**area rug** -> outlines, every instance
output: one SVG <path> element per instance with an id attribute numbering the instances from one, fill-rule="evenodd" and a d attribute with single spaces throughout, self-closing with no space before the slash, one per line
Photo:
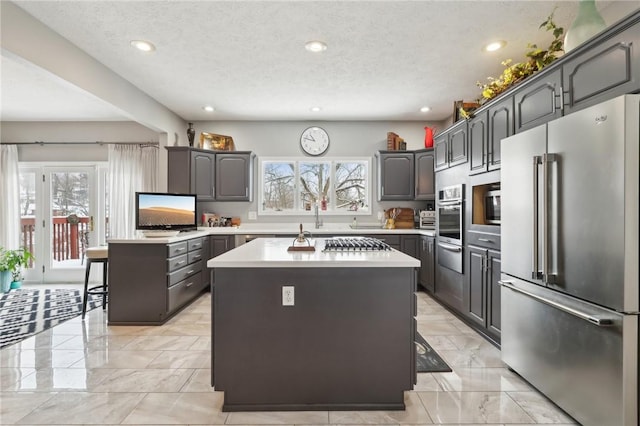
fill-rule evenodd
<path id="1" fill-rule="evenodd" d="M 416 358 L 417 372 L 421 373 L 428 372 L 451 372 L 452 370 L 440 356 L 433 349 L 419 333 L 416 333 L 416 337 L 415 342 L 417 354 Z"/>
<path id="2" fill-rule="evenodd" d="M 74 289 L 16 289 L 4 294 L 0 298 L 0 349 L 16 343 L 24 339 L 77 316 L 82 313 L 82 291 Z M 86 311 L 102 305 L 102 297 L 94 295 L 90 298 Z"/>

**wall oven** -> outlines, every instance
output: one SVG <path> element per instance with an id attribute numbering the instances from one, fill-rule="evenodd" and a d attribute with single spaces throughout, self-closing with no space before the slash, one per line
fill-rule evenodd
<path id="1" fill-rule="evenodd" d="M 452 186 L 445 187 L 438 191 L 437 219 L 438 253 L 438 264 L 459 273 L 463 273 L 463 255 L 462 251 L 463 237 L 463 214 L 464 184 L 460 184 Z"/>
<path id="2" fill-rule="evenodd" d="M 463 184 L 442 188 L 438 193 L 438 206 L 437 210 L 438 216 L 438 234 L 440 240 L 451 244 L 462 245 L 463 231 Z"/>

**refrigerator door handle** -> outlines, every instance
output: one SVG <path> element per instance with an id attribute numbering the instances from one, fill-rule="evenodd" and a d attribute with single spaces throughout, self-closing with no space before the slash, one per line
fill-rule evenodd
<path id="1" fill-rule="evenodd" d="M 597 317 L 580 311 L 543 297 L 526 291 L 514 286 L 512 281 L 504 280 L 500 280 L 498 283 L 503 287 L 522 294 L 567 313 L 594 324 L 601 327 L 614 325 L 611 319 Z"/>
<path id="2" fill-rule="evenodd" d="M 549 243 L 549 209 L 550 205 L 549 198 L 550 185 L 549 164 L 557 161 L 557 155 L 546 153 L 542 155 L 543 171 L 543 183 L 544 187 L 543 192 L 543 258 L 542 279 L 545 284 L 556 283 L 556 274 L 550 274 L 550 270 L 549 266 L 550 262 L 551 254 Z"/>
<path id="3" fill-rule="evenodd" d="M 533 256 L 533 262 L 532 279 L 542 279 L 540 272 L 538 252 L 539 246 L 539 242 L 538 238 L 539 232 L 539 220 L 538 213 L 539 209 L 538 196 L 538 167 L 542 160 L 542 156 L 534 156 L 533 159 L 533 241 L 533 248 L 532 252 Z"/>

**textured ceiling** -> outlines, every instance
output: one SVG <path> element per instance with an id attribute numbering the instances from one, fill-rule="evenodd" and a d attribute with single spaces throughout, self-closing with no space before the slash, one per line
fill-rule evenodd
<path id="1" fill-rule="evenodd" d="M 453 101 L 458 99 L 473 100 L 480 94 L 475 82 L 500 73 L 503 59 L 522 60 L 528 41 L 547 46 L 552 36 L 537 27 L 556 6 L 555 21 L 567 28 L 576 15 L 576 1 L 510 1 L 172 1 L 15 1 L 19 6 L 186 120 L 442 120 L 451 115 Z M 21 65 L 2 59 L 2 119 L 66 119 L 117 119 L 121 112 L 104 110 L 104 105 L 89 95 L 75 92 L 75 105 L 97 103 L 90 109 L 63 108 L 46 118 L 46 108 L 29 110 L 23 99 L 35 101 L 44 90 L 33 90 L 31 80 L 35 78 L 39 87 L 48 86 L 38 72 L 25 72 Z M 157 49 L 153 54 L 142 54 L 129 46 L 131 39 L 144 39 L 153 42 Z M 507 49 L 492 54 L 482 53 L 481 46 L 495 38 L 507 40 Z M 303 43 L 317 39 L 325 41 L 329 48 L 321 54 L 308 53 Z M 201 109 L 206 104 L 214 105 L 216 112 L 210 115 Z M 66 88 L 59 81 L 49 85 L 54 92 Z M 433 109 L 428 115 L 417 111 L 425 104 Z M 55 102 L 50 95 L 39 100 L 45 105 Z M 309 110 L 313 106 L 322 106 L 322 111 L 314 113 Z M 613 2 L 600 1 L 598 5 L 601 9 Z M 17 83 L 7 90 L 9 79 Z"/>

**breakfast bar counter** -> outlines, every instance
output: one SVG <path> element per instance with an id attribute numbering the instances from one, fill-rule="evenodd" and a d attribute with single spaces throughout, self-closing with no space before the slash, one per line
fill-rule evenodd
<path id="1" fill-rule="evenodd" d="M 316 252 L 288 252 L 292 239 L 258 238 L 208 261 L 207 266 L 212 269 L 212 384 L 217 391 L 224 391 L 223 411 L 304 410 L 404 410 L 404 391 L 412 389 L 416 379 L 414 346 L 416 303 L 416 270 L 420 265 L 419 261 L 396 250 L 331 252 L 323 251 L 325 240 L 319 237 L 315 242 Z"/>

